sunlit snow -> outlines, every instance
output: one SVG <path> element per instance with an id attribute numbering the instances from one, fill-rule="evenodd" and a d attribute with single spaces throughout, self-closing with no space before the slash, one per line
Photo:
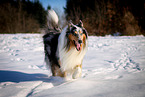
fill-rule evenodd
<path id="1" fill-rule="evenodd" d="M 50 70 L 46 69 L 44 59 L 44 54 L 43 45 L 42 34 L 0 34 L 0 97 L 145 97 L 145 37 L 141 35 L 139 36 L 117 36 L 115 37 L 111 36 L 99 37 L 93 36 L 89 36 L 88 44 L 88 50 L 83 61 L 82 77 L 78 79 L 74 80 L 65 81 L 65 79 L 58 77 L 52 77 Z"/>

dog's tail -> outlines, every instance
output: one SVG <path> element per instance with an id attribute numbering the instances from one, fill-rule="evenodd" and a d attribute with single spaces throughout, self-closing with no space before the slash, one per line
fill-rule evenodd
<path id="1" fill-rule="evenodd" d="M 58 16 L 55 11 L 51 9 L 52 10 L 48 10 L 47 18 L 47 22 L 48 30 L 49 31 L 53 30 L 60 31 L 59 24 L 58 25 L 59 21 L 59 20 Z"/>

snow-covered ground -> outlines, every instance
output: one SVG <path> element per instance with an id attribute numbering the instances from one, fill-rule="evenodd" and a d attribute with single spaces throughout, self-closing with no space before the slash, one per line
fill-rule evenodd
<path id="1" fill-rule="evenodd" d="M 90 36 L 88 42 L 89 40 L 89 45 L 88 50 L 84 59 L 83 64 L 82 78 L 75 80 L 66 81 L 62 78 L 58 77 L 52 77 L 50 70 L 47 70 L 45 66 L 44 57 L 42 34 L 0 34 L 0 97 L 145 97 L 145 36 L 135 36 L 131 37 L 127 36 L 119 37 L 110 37 L 112 36 L 100 37 Z"/>

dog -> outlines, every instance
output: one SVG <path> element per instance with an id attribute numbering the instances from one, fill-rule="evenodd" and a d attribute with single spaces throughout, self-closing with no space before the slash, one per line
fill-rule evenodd
<path id="1" fill-rule="evenodd" d="M 44 47 L 45 55 L 45 61 L 47 66 L 49 66 L 52 72 L 52 75 L 55 76 L 66 77 L 64 78 L 71 77 L 72 79 L 76 79 L 80 77 L 81 77 L 82 69 L 82 62 L 87 50 L 88 44 L 88 34 L 86 30 L 83 25 L 81 19 L 79 23 L 75 25 L 74 25 L 71 20 L 66 27 L 61 31 L 56 29 L 56 27 L 55 27 L 48 33 L 43 36 Z M 50 15 L 50 11 L 48 11 L 48 19 L 51 15 L 53 18 L 53 14 L 57 15 L 54 13 Z M 56 23 L 56 18 L 55 20 L 51 19 L 52 20 L 51 22 L 55 21 L 55 25 L 59 25 L 57 24 Z"/>

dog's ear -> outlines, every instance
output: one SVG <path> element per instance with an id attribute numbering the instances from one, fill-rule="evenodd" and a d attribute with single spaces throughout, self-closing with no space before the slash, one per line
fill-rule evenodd
<path id="1" fill-rule="evenodd" d="M 78 26 L 83 28 L 83 23 L 80 19 L 79 25 L 78 23 Z"/>
<path id="2" fill-rule="evenodd" d="M 75 26 L 72 22 L 71 19 L 68 23 L 68 31 L 70 31 L 72 27 L 76 27 Z"/>
<path id="3" fill-rule="evenodd" d="M 83 30 L 84 35 L 85 34 L 87 40 L 88 36 L 88 33 L 86 29 L 84 27 Z"/>
<path id="4" fill-rule="evenodd" d="M 75 25 L 71 22 L 73 21 L 71 19 L 68 23 L 68 28 L 73 27 Z"/>

